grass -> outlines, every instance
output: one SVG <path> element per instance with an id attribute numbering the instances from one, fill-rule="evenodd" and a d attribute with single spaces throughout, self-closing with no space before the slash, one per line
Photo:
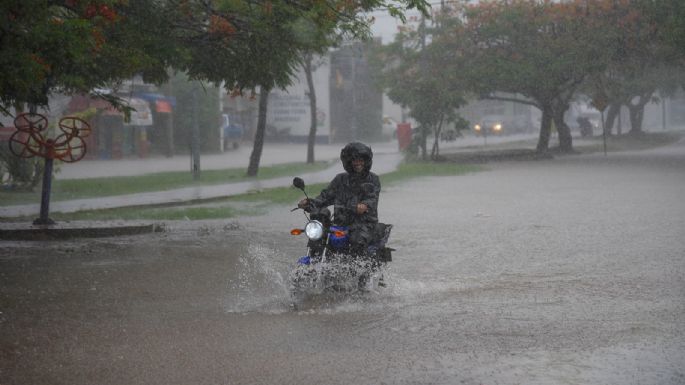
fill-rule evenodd
<path id="1" fill-rule="evenodd" d="M 220 198 L 201 202 L 191 202 L 182 204 L 119 208 L 113 209 L 84 211 L 73 213 L 51 213 L 50 217 L 57 221 L 98 220 L 186 220 L 225 219 L 240 216 L 260 215 L 266 213 L 274 205 L 294 205 L 303 195 L 301 191 L 291 187 L 277 187 L 224 198 Z M 460 175 L 470 172 L 481 171 L 483 167 L 468 165 L 461 165 L 449 163 L 416 162 L 418 163 L 404 163 L 400 165 L 397 171 L 379 176 L 383 186 L 395 184 L 405 180 L 426 176 L 443 176 Z M 311 195 L 317 195 L 327 184 L 315 184 L 306 187 L 306 191 Z"/>
<path id="2" fill-rule="evenodd" d="M 630 151 L 637 151 L 655 148 L 674 143 L 683 137 L 683 132 L 651 132 L 637 135 L 630 134 L 626 134 L 618 136 L 615 135 L 607 137 L 607 152 Z M 603 138 L 600 134 L 599 136 L 595 136 L 590 139 L 591 143 L 581 146 L 575 148 L 581 152 L 602 152 L 604 147 Z"/>
<path id="3" fill-rule="evenodd" d="M 59 180 L 55 179 L 52 184 L 51 201 L 56 201 L 122 195 L 175 189 L 194 186 L 232 183 L 255 179 L 267 179 L 301 173 L 319 171 L 329 166 L 328 162 L 316 162 L 312 164 L 298 163 L 284 164 L 261 168 L 256 178 L 245 177 L 245 168 L 238 168 L 215 170 L 206 170 L 202 172 L 199 180 L 193 181 L 191 172 L 165 172 L 134 176 Z M 0 206 L 34 203 L 40 202 L 40 188 L 33 192 L 14 192 L 4 191 L 0 192 Z"/>
<path id="4" fill-rule="evenodd" d="M 419 161 L 403 163 L 399 166 L 398 170 L 381 176 L 380 178 L 383 185 L 400 183 L 405 180 L 426 176 L 454 176 L 461 175 L 472 172 L 481 171 L 485 169 L 481 166 L 452 163 L 439 163 Z"/>

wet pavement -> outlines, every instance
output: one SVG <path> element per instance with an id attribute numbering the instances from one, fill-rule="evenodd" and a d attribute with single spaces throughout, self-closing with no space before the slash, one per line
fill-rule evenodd
<path id="1" fill-rule="evenodd" d="M 313 295 L 292 309 L 287 276 L 306 245 L 302 238 L 290 236 L 288 229 L 301 226 L 305 217 L 285 206 L 274 206 L 268 215 L 220 221 L 167 221 L 165 233 L 54 242 L 0 242 L 0 382 L 4 384 L 452 384 L 558 384 L 621 385 L 685 383 L 685 207 L 685 142 L 650 151 L 559 157 L 551 161 L 489 163 L 486 171 L 455 177 L 426 177 L 399 184 L 384 184 L 379 210 L 382 220 L 395 225 L 389 245 L 397 249 L 384 276 L 387 286 L 347 295 Z"/>

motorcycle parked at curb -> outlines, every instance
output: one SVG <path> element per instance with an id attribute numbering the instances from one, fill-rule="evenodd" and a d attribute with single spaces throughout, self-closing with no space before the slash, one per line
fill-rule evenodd
<path id="1" fill-rule="evenodd" d="M 335 223 L 329 208 L 309 208 L 309 214 L 303 209 L 307 222 L 304 228 L 297 228 L 290 231 L 292 235 L 306 235 L 308 239 L 306 254 L 298 259 L 296 267 L 291 271 L 290 278 L 292 293 L 296 298 L 308 294 L 315 294 L 332 291 L 341 292 L 367 291 L 370 285 L 384 286 L 382 279 L 382 270 L 392 259 L 392 253 L 393 249 L 386 246 L 393 225 L 380 223 L 375 224 L 373 242 L 363 251 L 358 250 L 350 243 L 349 228 Z M 293 186 L 303 191 L 307 198 L 304 181 L 297 176 L 293 181 Z M 290 211 L 301 209 L 296 207 Z"/>

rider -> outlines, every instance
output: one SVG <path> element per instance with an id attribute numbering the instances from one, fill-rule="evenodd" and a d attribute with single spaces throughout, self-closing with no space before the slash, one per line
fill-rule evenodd
<path id="1" fill-rule="evenodd" d="M 351 246 L 354 252 L 364 253 L 369 245 L 374 239 L 374 230 L 378 220 L 377 206 L 381 187 L 379 177 L 371 171 L 373 154 L 370 147 L 360 142 L 353 142 L 346 145 L 341 151 L 340 159 L 346 172 L 337 174 L 326 188 L 315 198 L 309 199 L 305 198 L 298 203 L 298 207 L 305 209 L 309 211 L 313 208 L 321 208 L 334 205 L 334 224 L 341 226 L 348 226 Z"/>

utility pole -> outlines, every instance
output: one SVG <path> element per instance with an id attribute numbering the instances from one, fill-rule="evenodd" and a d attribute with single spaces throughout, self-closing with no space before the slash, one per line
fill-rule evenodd
<path id="1" fill-rule="evenodd" d="M 222 117 L 224 107 L 223 94 L 224 87 L 225 85 L 225 81 L 223 81 L 219 84 L 218 91 L 218 101 L 219 115 L 222 119 L 223 123 L 223 115 Z M 224 139 L 223 124 L 219 124 L 219 129 L 218 127 L 219 133 L 219 152 L 225 152 L 224 143 Z"/>
<path id="2" fill-rule="evenodd" d="M 352 140 L 357 140 L 358 136 L 358 132 L 357 122 L 358 118 L 356 97 L 357 87 L 356 85 L 357 81 L 356 71 L 357 63 L 357 53 L 358 43 L 354 43 L 351 47 L 352 59 L 351 63 L 352 67 L 352 77 L 351 84 L 352 101 L 351 112 L 352 110 L 351 124 Z"/>
<path id="3" fill-rule="evenodd" d="M 664 95 L 661 96 L 662 117 L 662 129 L 665 130 L 667 129 L 666 119 L 666 99 Z"/>
<path id="4" fill-rule="evenodd" d="M 198 88 L 195 81 L 192 88 L 192 116 L 191 139 L 191 170 L 194 181 L 199 180 L 200 176 L 200 149 L 199 126 L 198 119 L 199 121 L 198 104 Z"/>

